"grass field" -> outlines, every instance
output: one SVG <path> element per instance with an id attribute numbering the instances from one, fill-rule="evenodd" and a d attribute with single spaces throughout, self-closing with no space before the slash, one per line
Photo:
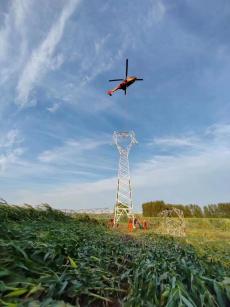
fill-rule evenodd
<path id="1" fill-rule="evenodd" d="M 146 231 L 137 230 L 131 234 L 127 234 L 125 223 L 116 231 L 109 229 L 100 221 L 86 217 L 69 217 L 60 212 L 47 207 L 36 210 L 32 208 L 17 208 L 1 205 L 0 210 L 0 305 L 5 306 L 133 306 L 189 306 L 227 306 L 230 300 L 229 234 L 228 221 L 195 220 L 191 219 L 187 221 L 188 236 L 184 239 L 177 239 L 156 235 L 154 231 L 155 220 L 151 220 L 151 228 Z M 207 235 L 203 234 L 206 229 Z"/>
<path id="2" fill-rule="evenodd" d="M 179 239 L 183 242 L 193 245 L 193 246 L 199 254 L 214 260 L 221 261 L 225 265 L 230 267 L 230 219 L 216 218 L 185 218 L 186 232 L 186 237 L 183 239 Z M 139 215 L 139 220 L 142 221 L 146 220 L 149 226 L 147 231 L 137 229 L 133 231 L 132 235 L 141 238 L 143 234 L 157 234 L 160 222 L 160 218 L 145 218 Z M 120 232 L 128 233 L 127 223 L 120 223 Z"/>

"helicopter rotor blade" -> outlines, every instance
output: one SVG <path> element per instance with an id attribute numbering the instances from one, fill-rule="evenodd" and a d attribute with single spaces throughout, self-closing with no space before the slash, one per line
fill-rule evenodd
<path id="1" fill-rule="evenodd" d="M 143 81 L 145 79 L 139 78 L 137 78 L 136 81 Z"/>
<path id="2" fill-rule="evenodd" d="M 128 73 L 128 59 L 126 59 L 126 72 L 125 79 L 127 79 Z"/>
<path id="3" fill-rule="evenodd" d="M 109 80 L 109 82 L 116 81 L 123 81 L 123 79 L 113 79 Z"/>

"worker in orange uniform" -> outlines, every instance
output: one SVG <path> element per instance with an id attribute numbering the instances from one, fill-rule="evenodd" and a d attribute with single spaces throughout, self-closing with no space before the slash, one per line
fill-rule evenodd
<path id="1" fill-rule="evenodd" d="M 147 228 L 147 223 L 144 219 L 143 225 L 143 229 L 146 230 L 147 230 L 148 226 Z"/>
<path id="2" fill-rule="evenodd" d="M 131 219 L 129 219 L 128 226 L 128 231 L 131 232 L 133 231 L 133 220 Z"/>

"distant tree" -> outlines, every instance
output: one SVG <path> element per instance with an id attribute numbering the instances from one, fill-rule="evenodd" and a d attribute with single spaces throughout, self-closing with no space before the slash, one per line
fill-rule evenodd
<path id="1" fill-rule="evenodd" d="M 218 213 L 219 217 L 226 218 L 230 218 L 230 203 L 218 203 L 217 208 Z"/>
<path id="2" fill-rule="evenodd" d="M 215 204 L 209 204 L 209 205 L 204 207 L 204 209 L 205 217 L 210 218 L 215 218 L 219 217 L 218 210 L 218 206 Z"/>
<path id="3" fill-rule="evenodd" d="M 209 217 L 209 210 L 208 206 L 204 206 L 203 210 L 204 214 L 204 217 L 207 217 L 205 218 Z"/>
<path id="4" fill-rule="evenodd" d="M 166 205 L 164 202 L 165 201 L 151 201 L 153 202 L 149 202 L 142 204 L 143 214 L 143 216 L 147 217 L 156 216 L 163 210 L 166 209 L 167 206 Z"/>
<path id="5" fill-rule="evenodd" d="M 143 215 L 147 217 L 147 216 L 151 217 L 152 216 L 158 216 L 161 211 L 172 208 L 172 207 L 177 208 L 183 211 L 185 217 L 195 217 L 200 218 L 204 217 L 209 218 L 230 218 L 230 203 L 226 203 L 210 204 L 206 206 L 204 206 L 203 211 L 201 207 L 195 204 L 186 205 L 180 204 L 167 204 L 163 201 L 152 201 L 142 204 L 143 211 Z"/>
<path id="6" fill-rule="evenodd" d="M 191 213 L 191 216 L 194 217 L 200 218 L 204 216 L 203 213 L 202 208 L 195 204 L 192 204 L 188 206 Z"/>

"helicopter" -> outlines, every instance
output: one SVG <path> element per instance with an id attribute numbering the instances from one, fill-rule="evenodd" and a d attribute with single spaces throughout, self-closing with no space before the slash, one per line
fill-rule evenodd
<path id="1" fill-rule="evenodd" d="M 128 76 L 128 59 L 126 59 L 126 68 L 125 79 L 113 79 L 109 80 L 109 82 L 118 81 L 123 81 L 120 84 L 113 89 L 107 91 L 107 93 L 110 97 L 116 91 L 122 89 L 120 90 L 124 90 L 124 94 L 126 95 L 127 91 L 127 87 L 128 87 L 136 81 L 143 81 L 143 79 L 142 78 L 138 78 L 135 76 Z"/>

